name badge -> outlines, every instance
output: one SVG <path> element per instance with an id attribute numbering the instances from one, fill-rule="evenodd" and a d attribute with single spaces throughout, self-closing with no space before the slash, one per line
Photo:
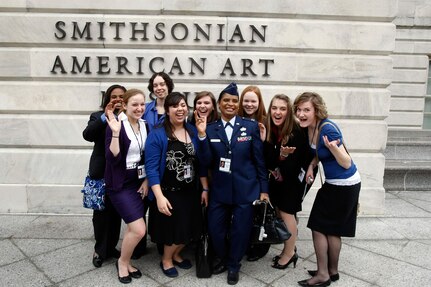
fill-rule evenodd
<path id="1" fill-rule="evenodd" d="M 138 177 L 140 179 L 142 179 L 146 177 L 145 167 L 144 165 L 140 165 L 137 167 Z"/>
<path id="2" fill-rule="evenodd" d="M 191 165 L 185 165 L 184 168 L 184 179 L 188 179 L 192 177 L 191 170 Z"/>
<path id="3" fill-rule="evenodd" d="M 219 170 L 223 172 L 225 172 L 229 173 L 230 171 L 231 159 L 227 158 L 220 158 Z"/>
<path id="4" fill-rule="evenodd" d="M 221 142 L 221 140 L 219 139 L 210 139 L 210 142 Z"/>

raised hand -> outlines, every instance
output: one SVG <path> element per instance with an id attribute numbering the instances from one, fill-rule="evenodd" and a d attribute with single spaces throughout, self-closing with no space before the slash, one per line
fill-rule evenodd
<path id="1" fill-rule="evenodd" d="M 115 117 L 114 112 L 115 103 L 109 102 L 105 109 L 105 114 L 107 122 L 110 127 L 112 131 L 112 134 L 114 134 L 118 136 L 119 133 L 121 128 L 121 124 L 119 120 Z"/>
<path id="2" fill-rule="evenodd" d="M 259 122 L 258 124 L 260 133 L 260 137 L 262 141 L 265 141 L 266 137 L 266 128 L 264 124 Z"/>
<path id="3" fill-rule="evenodd" d="M 196 109 L 194 112 L 195 121 L 199 136 L 201 137 L 205 136 L 206 133 L 207 119 L 206 117 L 201 117 Z"/>
<path id="4" fill-rule="evenodd" d="M 288 155 L 293 153 L 296 149 L 296 147 L 282 146 L 281 145 L 280 152 L 280 156 L 285 157 L 289 156 Z"/>
<path id="5" fill-rule="evenodd" d="M 323 136 L 323 140 L 326 147 L 331 150 L 335 148 L 338 148 L 338 146 L 340 143 L 340 139 L 335 140 L 331 141 L 330 142 L 328 138 L 325 134 L 325 136 Z"/>

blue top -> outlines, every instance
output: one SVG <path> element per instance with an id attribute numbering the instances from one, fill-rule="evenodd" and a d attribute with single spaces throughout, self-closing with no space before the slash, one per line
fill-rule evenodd
<path id="1" fill-rule="evenodd" d="M 165 169 L 167 153 L 168 141 L 167 135 L 163 126 L 155 128 L 149 135 L 146 141 L 145 146 L 145 169 L 149 187 L 157 184 L 161 184 L 163 177 Z M 191 136 L 193 144 L 197 154 L 199 148 L 198 144 L 198 140 L 197 131 L 195 127 L 187 123 L 186 124 L 187 129 L 193 133 Z M 154 195 L 151 189 L 148 196 L 150 200 L 154 200 Z M 199 176 L 206 176 L 201 171 Z"/>
<path id="2" fill-rule="evenodd" d="M 141 117 L 148 123 L 149 131 L 150 132 L 155 128 L 161 126 L 162 126 L 163 123 L 165 118 L 165 114 L 159 117 L 156 106 L 156 100 L 153 101 L 146 104 L 144 115 Z"/>
<path id="3" fill-rule="evenodd" d="M 340 143 L 338 146 L 342 145 L 343 141 L 343 138 L 340 130 L 336 124 L 328 119 L 323 119 L 318 126 L 319 130 L 323 123 L 328 122 L 331 124 L 325 124 L 321 129 L 317 145 L 318 157 L 323 166 L 325 178 L 330 179 L 346 179 L 354 175 L 357 170 L 356 166 L 352 160 L 350 168 L 346 169 L 339 165 L 333 155 L 330 151 L 325 145 L 323 140 L 323 136 L 327 136 L 329 141 L 340 139 Z M 316 149 L 313 149 L 314 154 Z"/>

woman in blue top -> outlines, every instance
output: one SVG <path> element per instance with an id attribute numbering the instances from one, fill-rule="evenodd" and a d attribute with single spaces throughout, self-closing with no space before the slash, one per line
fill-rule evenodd
<path id="1" fill-rule="evenodd" d="M 188 111 L 185 95 L 174 92 L 167 96 L 164 104 L 166 113 L 163 126 L 155 129 L 150 133 L 145 146 L 145 165 L 149 184 L 151 188 L 150 199 L 155 198 L 151 203 L 149 222 L 149 233 L 153 242 L 164 245 L 163 255 L 160 264 L 161 271 L 168 277 L 178 277 L 178 272 L 175 266 L 184 269 L 188 269 L 192 267 L 190 260 L 182 258 L 181 252 L 185 245 L 191 241 L 200 237 L 201 216 L 201 202 L 207 204 L 208 200 L 207 192 L 199 193 L 198 188 L 199 172 L 199 165 L 197 157 L 197 132 L 195 128 L 186 122 Z M 204 189 L 209 190 L 206 182 L 201 182 Z"/>
<path id="2" fill-rule="evenodd" d="M 153 101 L 146 104 L 146 108 L 144 113 L 143 118 L 147 123 L 150 131 L 154 128 L 160 126 L 163 122 L 165 117 L 165 113 L 164 102 L 167 95 L 171 93 L 174 89 L 174 85 L 173 81 L 168 74 L 163 72 L 153 73 L 153 76 L 149 79 L 148 90 L 157 97 Z"/>
<path id="3" fill-rule="evenodd" d="M 344 145 L 342 135 L 336 124 L 329 120 L 325 103 L 319 94 L 311 92 L 304 92 L 296 98 L 294 104 L 294 109 L 301 126 L 308 129 L 311 148 L 316 155 L 307 170 L 306 177 L 310 182 L 314 182 L 313 170 L 317 165 L 319 161 L 322 163 L 325 176 L 325 182 L 317 193 L 310 215 L 308 226 L 312 231 L 314 247 L 317 259 L 317 270 L 308 270 L 312 278 L 297 282 L 302 286 L 328 286 L 331 282 L 339 279 L 338 268 L 339 257 L 341 248 L 341 236 L 355 237 L 358 202 L 361 185 L 361 179 L 358 171 Z"/>

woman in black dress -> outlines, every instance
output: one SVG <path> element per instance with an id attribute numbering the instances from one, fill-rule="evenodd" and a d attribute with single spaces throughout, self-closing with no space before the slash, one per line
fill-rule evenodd
<path id="1" fill-rule="evenodd" d="M 273 97 L 268 110 L 267 129 L 266 138 L 264 144 L 264 151 L 267 167 L 270 171 L 269 190 L 271 203 L 276 207 L 281 217 L 287 226 L 292 235 L 288 240 L 284 242 L 284 247 L 282 253 L 274 257 L 272 267 L 279 269 L 286 269 L 292 262 L 295 268 L 298 256 L 295 250 L 295 245 L 297 237 L 297 222 L 295 216 L 297 212 L 302 210 L 301 204 L 304 193 L 305 182 L 304 180 L 307 163 L 307 144 L 306 135 L 299 126 L 294 117 L 291 101 L 286 95 L 278 94 Z"/>
<path id="2" fill-rule="evenodd" d="M 161 271 L 168 277 L 178 277 L 178 272 L 175 266 L 184 269 L 188 269 L 192 267 L 190 260 L 182 258 L 180 253 L 186 244 L 193 240 L 197 240 L 201 234 L 201 214 L 200 205 L 202 200 L 207 204 L 208 197 L 207 192 L 200 193 L 197 188 L 199 179 L 197 153 L 197 131 L 193 126 L 185 122 L 188 112 L 185 96 L 180 93 L 174 92 L 165 97 L 165 108 L 166 116 L 162 127 L 154 129 L 150 134 L 146 143 L 145 152 L 145 164 L 150 187 L 156 199 L 151 202 L 149 222 L 149 233 L 153 242 L 164 245 L 164 250 L 160 264 Z M 201 181 L 204 189 L 209 189 L 206 182 Z"/>

